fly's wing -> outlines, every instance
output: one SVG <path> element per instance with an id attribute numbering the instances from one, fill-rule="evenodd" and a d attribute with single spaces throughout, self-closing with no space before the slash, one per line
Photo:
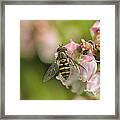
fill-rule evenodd
<path id="1" fill-rule="evenodd" d="M 44 76 L 43 81 L 43 82 L 47 82 L 48 81 L 52 78 L 54 77 L 54 76 L 58 71 L 58 64 L 54 62 L 55 63 L 52 63 L 50 67 L 48 69 Z"/>
<path id="2" fill-rule="evenodd" d="M 80 64 L 79 64 L 74 60 L 70 57 L 69 58 L 70 60 L 77 69 L 79 69 L 78 66 L 82 67 L 83 69 L 87 71 L 85 67 Z"/>

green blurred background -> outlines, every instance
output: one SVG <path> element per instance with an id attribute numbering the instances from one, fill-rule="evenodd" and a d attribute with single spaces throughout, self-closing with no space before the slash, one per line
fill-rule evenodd
<path id="1" fill-rule="evenodd" d="M 90 29 L 92 26 L 96 21 L 97 20 L 63 20 L 51 21 L 27 20 L 21 20 L 20 23 L 20 45 L 21 43 L 20 50 L 20 79 L 20 99 L 23 100 L 65 100 L 80 99 L 84 99 L 67 89 L 62 85 L 60 81 L 56 80 L 55 77 L 49 81 L 45 83 L 42 82 L 43 78 L 44 75 L 47 70 L 52 62 L 53 62 L 54 57 L 54 53 L 57 47 L 60 43 L 63 43 L 64 45 L 69 43 L 72 38 L 76 43 L 80 43 L 80 39 L 82 38 L 86 40 L 88 40 L 92 39 L 90 32 Z"/>

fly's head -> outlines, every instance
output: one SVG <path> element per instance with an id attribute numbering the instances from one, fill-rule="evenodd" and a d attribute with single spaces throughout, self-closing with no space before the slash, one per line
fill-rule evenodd
<path id="1" fill-rule="evenodd" d="M 60 45 L 59 46 L 57 50 L 58 54 L 60 52 L 66 52 L 68 50 L 62 45 L 64 44 Z"/>

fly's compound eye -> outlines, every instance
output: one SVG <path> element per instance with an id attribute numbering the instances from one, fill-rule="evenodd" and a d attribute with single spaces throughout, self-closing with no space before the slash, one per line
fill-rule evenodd
<path id="1" fill-rule="evenodd" d="M 63 50 L 66 51 L 67 51 L 67 48 L 63 47 Z"/>
<path id="2" fill-rule="evenodd" d="M 58 53 L 60 50 L 60 48 L 58 48 L 57 51 Z"/>

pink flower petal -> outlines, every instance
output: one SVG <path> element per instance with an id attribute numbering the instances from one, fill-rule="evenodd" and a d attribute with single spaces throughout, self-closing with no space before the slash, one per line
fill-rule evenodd
<path id="1" fill-rule="evenodd" d="M 91 55 L 89 56 L 89 55 L 87 55 L 83 58 L 83 60 L 81 61 L 81 64 L 84 68 L 80 67 L 80 75 L 81 75 L 81 78 L 83 81 L 89 81 L 92 76 L 93 75 L 96 73 L 96 70 L 97 70 L 97 64 L 93 56 L 92 56 Z M 90 60 L 88 60 L 88 57 Z M 91 58 L 93 58 L 92 61 Z M 86 60 L 87 59 L 87 60 Z M 85 68 L 85 69 L 84 69 Z"/>
<path id="2" fill-rule="evenodd" d="M 95 22 L 93 26 L 92 26 L 90 30 L 92 38 L 93 36 L 93 39 L 97 32 L 100 32 L 100 22 L 98 21 L 96 22 Z"/>
<path id="3" fill-rule="evenodd" d="M 82 62 L 81 63 L 85 62 L 89 62 L 93 60 L 94 60 L 94 59 L 93 55 L 89 54 L 91 55 L 85 55 Z"/>
<path id="4" fill-rule="evenodd" d="M 94 74 L 87 83 L 87 89 L 85 90 L 92 92 L 93 94 L 97 94 L 95 93 L 99 92 L 100 88 L 100 73 L 99 72 L 95 74 Z"/>
<path id="5" fill-rule="evenodd" d="M 80 45 L 71 40 L 71 42 L 63 47 L 66 47 L 68 51 L 68 54 L 73 57 L 74 55 L 75 50 L 77 50 L 77 49 Z"/>

